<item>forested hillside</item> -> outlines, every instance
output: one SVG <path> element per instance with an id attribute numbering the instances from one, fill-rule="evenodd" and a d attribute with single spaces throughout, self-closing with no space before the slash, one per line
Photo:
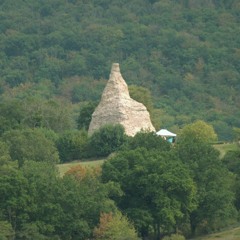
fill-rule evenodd
<path id="1" fill-rule="evenodd" d="M 236 0 L 204 0 L 200 1 L 190 0 L 80 0 L 0 0 L 0 19 L 0 108 L 1 112 L 0 121 L 0 133 L 12 128 L 16 128 L 20 125 L 30 127 L 43 126 L 57 132 L 76 128 L 75 120 L 82 102 L 98 101 L 109 74 L 112 62 L 120 63 L 122 74 L 129 85 L 138 85 L 150 90 L 154 105 L 154 114 L 158 126 L 177 130 L 197 119 L 202 119 L 213 125 L 218 135 L 220 140 L 232 140 L 232 128 L 240 126 L 240 2 Z"/>

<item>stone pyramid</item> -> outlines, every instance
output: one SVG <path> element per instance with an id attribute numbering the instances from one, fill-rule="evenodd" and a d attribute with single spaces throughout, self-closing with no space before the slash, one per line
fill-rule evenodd
<path id="1" fill-rule="evenodd" d="M 94 131 L 107 124 L 120 124 L 124 127 L 126 135 L 133 136 L 138 132 L 142 130 L 153 131 L 155 132 L 155 128 L 153 126 L 151 122 L 149 113 L 144 105 L 132 99 L 129 94 L 128 87 L 120 72 L 119 63 L 113 63 L 109 79 L 105 88 L 102 95 L 101 100 L 99 104 L 93 113 L 91 122 L 89 127 L 88 134 L 91 135 Z"/>

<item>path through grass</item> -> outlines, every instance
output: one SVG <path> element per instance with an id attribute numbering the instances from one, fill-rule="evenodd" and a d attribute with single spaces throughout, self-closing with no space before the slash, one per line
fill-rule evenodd
<path id="1" fill-rule="evenodd" d="M 227 143 L 225 144 L 215 144 L 214 146 L 220 153 L 220 158 L 225 157 L 223 156 L 227 153 L 226 152 L 233 150 L 235 150 L 239 149 L 239 145 L 238 147 L 237 143 Z M 240 240 L 240 238 L 238 239 Z"/>

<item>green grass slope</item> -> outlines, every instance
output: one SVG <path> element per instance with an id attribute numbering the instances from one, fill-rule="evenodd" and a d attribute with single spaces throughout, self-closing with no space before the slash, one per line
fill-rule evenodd
<path id="1" fill-rule="evenodd" d="M 212 234 L 206 236 L 198 237 L 191 240 L 239 240 L 240 238 L 240 227 L 238 227 L 228 230 Z"/>

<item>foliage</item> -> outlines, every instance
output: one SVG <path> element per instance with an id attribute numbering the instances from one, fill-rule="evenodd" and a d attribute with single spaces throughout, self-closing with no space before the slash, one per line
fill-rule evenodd
<path id="1" fill-rule="evenodd" d="M 61 133 L 70 128 L 73 128 L 74 124 L 71 115 L 73 114 L 71 110 L 72 106 L 68 103 L 53 99 L 47 100 L 35 97 L 30 97 L 22 100 L 22 104 L 24 107 L 25 116 L 24 114 L 23 124 L 31 128 L 45 128 L 50 129 L 58 133 Z"/>
<path id="2" fill-rule="evenodd" d="M 20 95 L 9 97 L 8 95 L 0 105 L 0 109 L 2 113 L 0 120 L 0 136 L 6 131 L 13 129 L 20 129 L 28 127 L 31 128 L 44 128 L 52 130 L 58 133 L 60 133 L 67 129 L 74 127 L 72 107 L 70 104 L 61 102 L 60 100 L 50 99 L 52 100 L 45 99 L 36 95 L 32 96 L 28 96 L 27 90 L 23 86 L 23 91 L 27 96 L 18 96 Z"/>
<path id="3" fill-rule="evenodd" d="M 79 165 L 81 165 L 87 167 L 93 167 L 93 168 L 97 167 L 101 167 L 101 166 L 106 159 L 97 160 L 89 159 L 91 160 L 81 161 L 76 161 L 68 163 L 63 164 L 59 164 L 57 165 L 59 172 L 60 176 L 62 176 L 69 170 L 73 167 L 75 167 Z"/>
<path id="4" fill-rule="evenodd" d="M 48 238 L 40 233 L 37 224 L 33 224 L 29 223 L 30 224 L 24 224 L 22 231 L 18 234 L 18 239 L 25 240 L 29 240 L 33 239 L 40 240 L 47 240 Z M 54 240 L 54 237 L 53 238 Z"/>
<path id="5" fill-rule="evenodd" d="M 83 130 L 79 131 L 75 130 L 76 131 L 69 131 L 64 133 L 60 135 L 58 140 L 57 142 L 57 146 L 61 162 L 67 162 L 79 159 L 86 157 L 87 153 L 86 153 L 88 137 L 87 136 L 87 132 Z"/>
<path id="6" fill-rule="evenodd" d="M 16 129 L 21 128 L 21 122 L 23 118 L 24 113 L 21 105 L 19 102 L 12 100 L 11 101 L 3 102 L 0 103 L 0 110 L 1 114 L 0 121 L 0 136 L 6 131 L 13 129 Z"/>
<path id="7" fill-rule="evenodd" d="M 23 173 L 11 166 L 2 166 L 0 169 L 0 200 L 1 220 L 6 221 L 11 225 L 7 225 L 9 232 L 7 234 L 11 233 L 11 226 L 14 231 L 18 230 L 21 223 L 26 221 L 28 217 L 26 214 L 29 203 L 29 198 L 27 189 L 28 183 L 26 179 L 24 178 Z M 15 232 L 12 233 L 15 234 Z"/>
<path id="8" fill-rule="evenodd" d="M 234 202 L 235 198 L 233 190 L 234 179 L 232 174 L 225 168 L 221 160 L 220 160 L 218 151 L 206 142 L 203 142 L 200 138 L 197 142 L 196 138 L 189 138 L 188 141 L 179 141 L 176 149 L 180 158 L 190 170 L 194 181 L 197 187 L 197 200 L 198 206 L 196 210 L 191 213 L 190 219 L 192 234 L 201 233 L 206 233 L 222 227 L 228 224 L 236 218 L 236 210 L 234 206 Z"/>
<path id="9" fill-rule="evenodd" d="M 75 166 L 74 166 L 69 169 L 65 174 L 66 175 L 70 175 L 74 176 L 77 180 L 81 181 L 82 180 L 86 177 L 87 171 L 88 170 L 84 167 L 79 165 Z"/>
<path id="10" fill-rule="evenodd" d="M 9 149 L 6 143 L 2 141 L 0 141 L 0 166 L 1 166 L 10 162 L 11 158 L 9 153 Z"/>
<path id="11" fill-rule="evenodd" d="M 187 169 L 171 152 L 164 152 L 151 150 L 138 149 L 122 152 L 103 164 L 102 169 L 102 177 L 105 182 L 109 181 L 113 181 L 119 184 L 124 193 L 122 197 L 114 199 L 122 211 L 127 213 L 128 217 L 133 221 L 136 227 L 142 236 L 150 234 L 151 229 L 156 229 L 154 233 L 156 237 L 160 237 L 160 227 L 162 232 L 168 232 L 178 225 L 178 222 L 187 216 L 195 207 L 194 201 L 195 195 L 195 187 Z"/>
<path id="12" fill-rule="evenodd" d="M 237 127 L 233 128 L 234 134 L 234 139 L 239 142 L 240 140 L 240 128 L 235 128 Z"/>
<path id="13" fill-rule="evenodd" d="M 78 165 L 70 168 L 65 174 L 65 175 L 69 175 L 74 176 L 77 180 L 81 181 L 85 179 L 83 178 L 91 177 L 95 178 L 100 176 L 101 170 L 102 169 L 98 166 L 95 166 L 91 168 L 85 166 L 79 165 Z"/>
<path id="14" fill-rule="evenodd" d="M 14 239 L 14 232 L 10 223 L 6 221 L 0 221 L 0 239 L 3 240 L 9 240 Z"/>
<path id="15" fill-rule="evenodd" d="M 98 225 L 101 212 L 107 213 L 116 211 L 110 195 L 143 235 L 155 230 L 155 235 L 159 235 L 158 230 L 168 233 L 174 232 L 177 226 L 180 230 L 190 222 L 193 232 L 208 232 L 226 225 L 237 216 L 234 205 L 239 209 L 239 195 L 238 152 L 228 152 L 221 163 L 217 152 L 207 143 L 217 140 L 215 132 L 220 140 L 239 140 L 240 117 L 239 76 L 240 68 L 239 15 L 240 5 L 238 0 L 201 1 L 149 0 L 127 1 L 112 0 L 90 1 L 68 0 L 36 1 L 5 0 L 1 2 L 0 21 L 0 191 L 0 239 L 88 239 L 93 237 L 93 229 Z M 125 144 L 126 138 L 120 127 L 109 127 L 88 138 L 82 127 L 87 130 L 93 108 L 89 103 L 98 102 L 106 82 L 112 62 L 119 62 L 122 73 L 128 84 L 131 96 L 146 105 L 156 128 L 161 126 L 178 131 L 179 141 L 173 148 L 152 134 L 139 133 Z M 88 173 L 78 176 L 80 169 L 73 169 L 61 179 L 53 165 L 59 161 L 58 150 L 62 161 L 92 156 L 105 156 L 120 149 L 126 150 L 105 163 L 103 179 L 110 182 L 102 184 L 100 176 Z"/>
<path id="16" fill-rule="evenodd" d="M 224 164 L 228 169 L 230 171 L 240 176 L 240 150 L 235 150 L 237 151 L 229 151 L 227 152 L 222 160 Z"/>
<path id="17" fill-rule="evenodd" d="M 42 4 L 41 0 L 27 2 L 13 0 L 2 2 L 0 37 L 0 92 L 1 104 L 6 95 L 19 99 L 28 96 L 51 100 L 62 99 L 61 104 L 52 109 L 56 115 L 66 102 L 73 104 L 85 101 L 99 101 L 104 86 L 108 77 L 111 62 L 119 62 L 127 82 L 139 90 L 144 88 L 142 96 L 150 96 L 146 89 L 150 91 L 154 107 L 166 113 L 166 117 L 171 117 L 173 122 L 165 122 L 172 127 L 179 124 L 178 117 L 180 116 L 189 123 L 196 119 L 202 119 L 213 125 L 221 140 L 231 140 L 233 127 L 240 128 L 239 117 L 239 61 L 240 57 L 239 48 L 239 0 L 223 1 L 206 0 L 202 3 L 191 0 L 183 1 L 175 1 L 139 0 L 137 6 L 134 0 L 130 3 L 126 1 L 108 0 L 83 2 L 75 0 L 64 1 L 60 0 Z M 1 132 L 13 127 L 18 128 L 24 113 L 20 104 L 14 106 L 15 110 L 1 115 L 0 124 Z M 46 120 L 55 131 L 62 132 L 62 120 L 58 123 L 55 117 L 51 118 L 32 110 L 24 115 L 28 118 L 27 124 L 34 123 L 46 127 Z M 46 112 L 51 108 L 48 104 L 44 104 L 42 111 Z M 65 116 L 66 109 L 57 117 Z M 160 119 L 153 125 L 159 127 Z"/>
<path id="18" fill-rule="evenodd" d="M 40 161 L 44 161 L 52 163 L 58 163 L 59 161 L 58 151 L 57 150 L 54 143 L 46 138 L 44 134 L 41 131 L 29 129 L 23 130 L 12 130 L 5 133 L 2 138 L 5 143 L 9 146 L 9 152 L 12 160 L 16 162 L 16 159 L 21 167 L 25 161 L 28 160 Z"/>
<path id="19" fill-rule="evenodd" d="M 193 141 L 214 142 L 217 140 L 217 136 L 212 126 L 203 121 L 199 120 L 195 122 L 187 125 L 183 128 L 179 137 L 179 141 L 189 141 L 187 140 Z"/>
<path id="20" fill-rule="evenodd" d="M 88 174 L 88 170 L 84 177 L 79 177 L 79 171 L 71 171 L 63 177 L 63 183 L 67 184 L 70 188 L 65 191 L 61 196 L 61 200 L 64 213 L 67 218 L 67 222 L 63 217 L 59 230 L 62 231 L 63 236 L 66 238 L 65 234 L 69 233 L 73 237 L 77 239 L 85 239 L 90 236 L 91 232 L 96 225 L 100 216 L 100 212 L 114 211 L 115 209 L 114 203 L 107 198 L 111 188 L 107 185 L 102 184 L 99 180 L 98 174 Z M 62 230 L 60 229 L 64 229 L 64 233 Z M 74 185 L 71 187 L 72 183 Z"/>
<path id="21" fill-rule="evenodd" d="M 115 211 L 115 207 L 113 202 L 107 197 L 113 188 L 108 184 L 102 184 L 99 180 L 99 174 L 88 174 L 83 178 L 77 178 L 70 173 L 62 178 L 59 177 L 57 170 L 55 166 L 46 162 L 42 162 L 26 161 L 21 169 L 14 166 L 6 165 L 0 167 L 0 215 L 1 219 L 0 224 L 4 237 L 11 236 L 15 234 L 17 239 L 76 239 L 83 240 L 89 238 L 92 234 L 94 228 L 97 224 L 101 212 L 106 212 Z"/>
<path id="22" fill-rule="evenodd" d="M 240 209 L 240 150 L 235 150 L 237 151 L 231 151 L 227 152 L 222 160 L 224 165 L 226 166 L 228 170 L 235 174 L 235 183 L 234 187 L 235 197 L 235 205 L 238 210 Z"/>
<path id="23" fill-rule="evenodd" d="M 137 148 L 141 148 L 142 147 L 148 149 L 146 150 L 151 150 L 155 149 L 163 151 L 167 151 L 170 150 L 170 144 L 162 138 L 157 135 L 153 132 L 148 132 L 140 131 L 133 137 L 129 137 L 127 140 L 126 144 L 124 144 L 123 149 L 133 150 Z"/>
<path id="24" fill-rule="evenodd" d="M 100 218 L 100 222 L 98 227 L 94 229 L 94 239 L 98 240 L 102 239 L 103 240 L 112 240 L 116 239 L 127 240 L 135 240 L 139 239 L 135 230 L 133 226 L 129 221 L 126 216 L 122 215 L 121 212 L 118 211 L 113 214 L 112 212 L 110 213 L 101 213 Z"/>
<path id="25" fill-rule="evenodd" d="M 118 124 L 114 125 L 106 125 L 102 127 L 91 135 L 89 141 L 88 153 L 93 157 L 105 157 L 119 149 L 122 146 L 125 141 L 126 137 L 124 131 L 125 131 L 122 125 Z"/>
<path id="26" fill-rule="evenodd" d="M 96 103 L 92 102 L 88 102 L 83 106 L 81 107 L 79 115 L 77 121 L 78 127 L 79 129 L 83 129 L 88 130 L 92 117 L 92 115 L 96 107 Z"/>
<path id="27" fill-rule="evenodd" d="M 150 115 L 150 116 L 152 120 L 153 110 L 153 105 L 152 96 L 150 90 L 144 87 L 133 85 L 131 85 L 128 87 L 131 98 L 132 98 L 137 101 L 143 104 L 147 109 Z"/>

